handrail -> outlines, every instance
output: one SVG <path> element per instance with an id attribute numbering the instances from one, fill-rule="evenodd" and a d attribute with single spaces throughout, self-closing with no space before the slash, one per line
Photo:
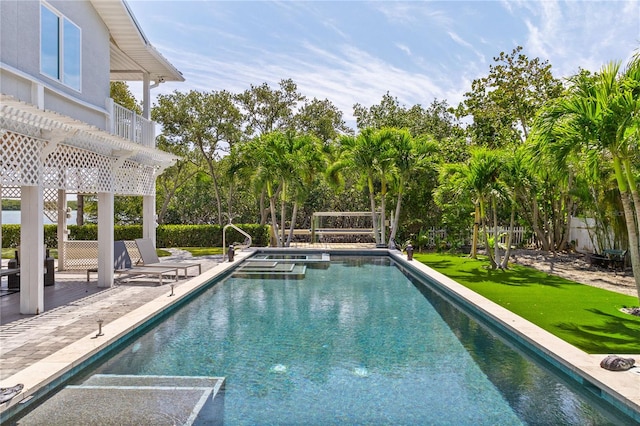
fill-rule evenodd
<path id="1" fill-rule="evenodd" d="M 248 233 L 236 226 L 230 223 L 223 227 L 223 261 L 225 257 L 226 243 L 226 231 L 228 227 L 231 227 L 248 238 L 249 242 L 248 247 L 250 247 L 252 242 L 252 238 L 251 237 Z"/>

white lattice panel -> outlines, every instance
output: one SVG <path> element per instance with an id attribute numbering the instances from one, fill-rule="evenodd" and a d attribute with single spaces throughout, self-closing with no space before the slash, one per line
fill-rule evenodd
<path id="1" fill-rule="evenodd" d="M 0 117 L 0 129 L 4 129 L 25 135 L 35 137 L 40 137 L 40 129 L 32 125 L 19 121 L 11 120 L 5 117 Z"/>
<path id="2" fill-rule="evenodd" d="M 125 161 L 122 167 L 118 168 L 116 172 L 115 187 L 115 193 L 122 195 L 154 195 L 155 168 L 149 166 L 145 166 L 131 161 Z"/>
<path id="3" fill-rule="evenodd" d="M 42 110 L 33 105 L 18 100 L 0 93 L 0 174 L 0 186 L 4 188 L 3 197 L 20 197 L 19 187 L 40 185 L 45 189 L 85 193 L 109 192 L 120 195 L 154 195 L 154 184 L 157 174 L 177 159 L 174 155 L 155 149 L 153 142 L 153 126 L 145 130 L 152 138 L 145 144 L 137 144 L 88 124 L 52 111 Z M 45 210 L 54 211 L 51 197 L 45 195 Z M 121 161 L 123 156 L 128 156 L 125 161 Z"/>
<path id="4" fill-rule="evenodd" d="M 15 199 L 20 199 L 21 197 L 21 191 L 19 187 L 2 187 L 2 198 Z"/>
<path id="5" fill-rule="evenodd" d="M 42 140 L 21 134 L 9 131 L 5 131 L 1 133 L 0 142 L 0 167 L 1 179 L 0 183 L 3 187 L 10 186 L 36 186 L 41 184 L 40 179 L 42 168 L 42 164 L 40 160 L 40 154 L 45 144 Z"/>
<path id="6" fill-rule="evenodd" d="M 58 213 L 57 205 L 58 197 L 58 193 L 57 189 L 51 188 L 44 188 L 43 195 L 44 200 L 43 201 L 44 214 L 52 223 L 57 223 Z"/>
<path id="7" fill-rule="evenodd" d="M 63 246 L 64 254 L 64 270 L 84 270 L 98 267 L 98 241 L 80 240 L 75 240 L 73 241 L 65 241 Z"/>
<path id="8" fill-rule="evenodd" d="M 63 251 L 64 249 L 64 270 L 84 270 L 98 267 L 98 241 L 94 240 L 70 240 L 64 242 Z M 128 253 L 134 266 L 141 263 L 141 256 L 135 241 L 124 241 Z"/>
<path id="9" fill-rule="evenodd" d="M 106 192 L 111 192 L 113 188 L 111 170 L 115 160 L 111 157 L 106 156 L 65 144 L 58 144 L 54 152 L 48 155 L 45 161 L 45 185 L 54 188 L 87 193 Z"/>

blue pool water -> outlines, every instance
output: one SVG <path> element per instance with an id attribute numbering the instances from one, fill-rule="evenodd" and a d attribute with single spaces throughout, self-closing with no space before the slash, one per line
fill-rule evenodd
<path id="1" fill-rule="evenodd" d="M 594 408 L 588 399 L 524 357 L 420 283 L 413 284 L 387 257 L 334 257 L 328 269 L 309 264 L 304 279 L 227 278 L 137 340 L 92 373 L 111 374 L 196 376 L 223 376 L 227 378 L 225 391 L 215 399 L 223 399 L 203 413 L 222 411 L 224 425 L 302 424 L 408 424 L 503 425 L 532 424 L 595 425 L 616 424 Z M 202 424 L 212 420 L 200 418 Z"/>

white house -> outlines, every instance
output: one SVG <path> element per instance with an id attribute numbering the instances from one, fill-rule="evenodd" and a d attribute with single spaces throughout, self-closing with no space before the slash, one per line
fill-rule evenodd
<path id="1" fill-rule="evenodd" d="M 74 1 L 0 0 L 0 196 L 21 199 L 21 258 L 20 313 L 37 314 L 44 311 L 44 243 L 43 214 L 58 222 L 59 256 L 64 256 L 64 241 L 66 237 L 66 192 L 98 195 L 98 286 L 108 287 L 113 284 L 114 195 L 142 195 L 144 208 L 143 237 L 155 239 L 155 179 L 167 167 L 173 164 L 177 157 L 155 148 L 155 124 L 149 120 L 150 89 L 165 81 L 184 81 L 183 75 L 150 44 L 124 0 L 78 0 Z M 114 103 L 109 97 L 112 80 L 143 81 L 143 116 L 139 116 Z"/>

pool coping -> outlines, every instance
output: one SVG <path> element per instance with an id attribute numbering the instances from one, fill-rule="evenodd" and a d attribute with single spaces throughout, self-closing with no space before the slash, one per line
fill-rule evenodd
<path id="1" fill-rule="evenodd" d="M 173 297 L 160 296 L 102 327 L 103 337 L 92 333 L 84 337 L 0 382 L 0 387 L 10 387 L 18 383 L 24 384 L 23 391 L 0 407 L 0 416 L 8 415 L 17 409 L 17 405 L 37 394 L 46 392 L 58 386 L 60 381 L 82 366 L 86 361 L 140 327 L 163 311 L 179 304 L 200 290 L 212 280 L 223 276 L 256 252 L 299 252 L 320 251 L 335 254 L 378 254 L 387 255 L 400 265 L 410 270 L 419 272 L 433 279 L 457 297 L 471 305 L 484 316 L 500 324 L 514 334 L 519 336 L 534 348 L 595 388 L 605 392 L 605 401 L 610 397 L 617 406 L 626 407 L 625 413 L 640 422 L 640 371 L 639 367 L 623 372 L 614 372 L 603 369 L 599 365 L 606 354 L 588 354 L 438 272 L 417 261 L 408 261 L 401 252 L 387 249 L 359 249 L 299 248 L 293 249 L 257 248 L 236 253 L 235 261 L 219 263 L 210 269 L 172 289 Z M 640 360 L 640 355 L 629 355 Z"/>

